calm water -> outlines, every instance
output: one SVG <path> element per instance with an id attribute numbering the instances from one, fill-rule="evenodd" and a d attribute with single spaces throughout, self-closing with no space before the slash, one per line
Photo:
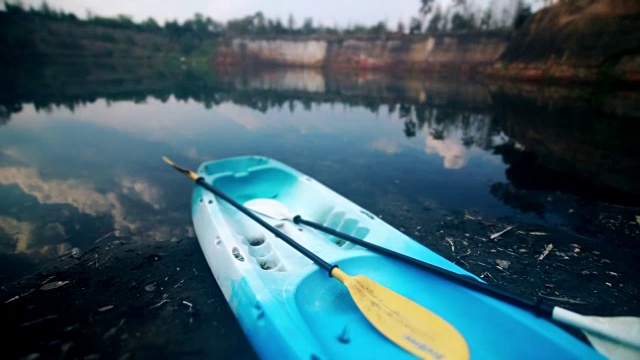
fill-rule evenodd
<path id="1" fill-rule="evenodd" d="M 83 250 L 108 241 L 115 235 L 148 240 L 167 240 L 193 236 L 189 205 L 191 184 L 161 162 L 163 154 L 194 170 L 203 161 L 241 155 L 259 155 L 276 158 L 312 176 L 375 213 L 383 214 L 400 209 L 436 208 L 448 211 L 476 210 L 489 216 L 527 216 L 536 221 L 554 221 L 545 208 L 530 207 L 509 195 L 523 191 L 570 191 L 586 197 L 595 192 L 631 199 L 638 195 L 634 144 L 624 138 L 629 120 L 637 116 L 637 109 L 615 106 L 634 94 L 607 98 L 596 104 L 566 95 L 579 105 L 552 104 L 514 92 L 502 92 L 477 83 L 451 80 L 400 81 L 374 76 L 350 78 L 299 70 L 220 76 L 201 82 L 194 73 L 181 79 L 101 81 L 92 86 L 71 81 L 56 89 L 50 82 L 38 87 L 14 87 L 5 92 L 0 133 L 0 249 L 6 277 L 29 270 L 76 248 Z"/>

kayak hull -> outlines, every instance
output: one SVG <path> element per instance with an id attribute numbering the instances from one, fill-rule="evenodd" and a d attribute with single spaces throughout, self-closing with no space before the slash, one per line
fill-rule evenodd
<path id="1" fill-rule="evenodd" d="M 264 359 L 411 359 L 416 358 L 389 341 L 372 326 L 358 309 L 344 286 L 313 263 L 234 208 L 197 185 L 192 196 L 192 213 L 195 231 L 206 259 L 216 280 L 240 324 L 258 355 Z M 601 355 L 557 326 L 528 312 L 465 288 L 409 265 L 339 240 L 306 227 L 263 217 L 271 224 L 331 264 L 338 264 L 342 270 L 351 275 L 364 275 L 432 311 L 454 326 L 466 340 L 472 359 L 602 359 Z M 256 199 L 274 199 L 285 205 L 291 213 L 457 273 L 473 276 L 400 232 L 365 210 L 306 175 L 273 159 L 261 157 L 239 157 L 204 163 L 198 168 L 198 175 L 241 204 Z"/>

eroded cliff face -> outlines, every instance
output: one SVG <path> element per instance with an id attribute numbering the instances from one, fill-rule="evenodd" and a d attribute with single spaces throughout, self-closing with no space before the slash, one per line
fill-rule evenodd
<path id="1" fill-rule="evenodd" d="M 535 13 L 521 28 L 511 34 L 499 33 L 454 33 L 431 35 L 402 35 L 335 37 L 262 37 L 226 39 L 221 43 L 214 58 L 216 66 L 245 65 L 254 64 L 368 70 L 374 69 L 395 72 L 404 70 L 439 73 L 480 73 L 489 77 L 518 80 L 587 82 L 640 82 L 640 0 L 566 0 Z"/>
<path id="2" fill-rule="evenodd" d="M 252 64 L 360 69 L 398 70 L 402 69 L 421 70 L 457 70 L 472 71 L 479 67 L 494 63 L 503 52 L 507 44 L 505 34 L 459 34 L 455 35 L 423 36 L 417 37 L 368 37 L 344 39 L 338 38 L 238 38 L 227 41 L 219 47 L 214 60 L 218 66 L 240 65 Z"/>
<path id="3" fill-rule="evenodd" d="M 561 2 L 540 11 L 530 18 L 523 27 L 514 33 L 498 63 L 488 71 L 489 74 L 502 77 L 537 80 L 546 79 L 581 81 L 614 80 L 640 81 L 640 12 L 640 0 L 574 0 Z"/>

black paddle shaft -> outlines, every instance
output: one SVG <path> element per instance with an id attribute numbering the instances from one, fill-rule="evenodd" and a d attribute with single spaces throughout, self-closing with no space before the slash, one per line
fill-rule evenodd
<path id="1" fill-rule="evenodd" d="M 328 272 L 330 276 L 332 271 L 335 266 L 330 264 L 307 249 L 291 238 L 256 215 L 251 211 L 228 196 L 211 184 L 208 183 L 201 177 L 194 181 L 199 185 L 208 190 L 231 205 L 256 222 L 274 235 L 282 240 L 306 257 Z"/>
<path id="2" fill-rule="evenodd" d="M 298 215 L 293 218 L 293 222 L 297 224 L 302 224 L 334 236 L 363 247 L 380 254 L 389 256 L 413 265 L 419 268 L 429 271 L 446 279 L 468 288 L 504 301 L 516 306 L 529 310 L 534 310 L 536 315 L 552 319 L 553 307 L 549 305 L 534 301 L 506 291 L 477 280 L 470 276 L 455 273 L 414 258 L 377 245 L 352 236 L 314 222 L 304 219 Z"/>

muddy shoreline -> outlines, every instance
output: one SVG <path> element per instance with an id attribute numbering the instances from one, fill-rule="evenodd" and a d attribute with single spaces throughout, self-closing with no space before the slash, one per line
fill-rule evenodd
<path id="1" fill-rule="evenodd" d="M 113 242 L 99 246 L 77 256 L 69 255 L 40 271 L 4 285 L 0 288 L 3 323 L 8 358 L 124 359 L 181 358 L 256 358 L 211 274 L 196 240 L 192 238 L 171 241 L 145 242 L 122 238 Z M 640 315 L 640 276 L 636 268 L 628 268 L 629 264 L 637 264 L 640 257 L 637 244 L 640 226 L 635 217 L 638 209 L 598 203 L 582 203 L 564 195 L 547 196 L 540 198 L 574 221 L 565 226 L 525 221 L 519 218 L 489 218 L 472 209 L 450 212 L 432 207 L 427 203 L 418 208 L 403 204 L 394 207 L 392 199 L 386 198 L 379 217 L 464 268 L 491 283 L 521 295 L 589 315 Z"/>
<path id="2" fill-rule="evenodd" d="M 140 242 L 124 239 L 91 249 L 77 258 L 70 256 L 36 273 L 1 287 L 3 329 L 10 334 L 4 347 L 8 352 L 5 358 L 19 359 L 139 359 L 176 358 L 256 358 L 216 283 L 194 238 L 187 238 L 177 242 Z"/>

